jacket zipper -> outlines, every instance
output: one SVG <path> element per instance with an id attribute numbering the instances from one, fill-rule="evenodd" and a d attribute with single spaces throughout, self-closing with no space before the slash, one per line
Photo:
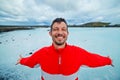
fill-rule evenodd
<path id="1" fill-rule="evenodd" d="M 60 66 L 61 63 L 61 55 L 59 55 L 59 59 L 58 62 Z"/>

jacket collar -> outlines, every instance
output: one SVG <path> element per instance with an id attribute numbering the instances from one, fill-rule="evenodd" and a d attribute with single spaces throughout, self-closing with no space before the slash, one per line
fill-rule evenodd
<path id="1" fill-rule="evenodd" d="M 52 50 L 53 49 L 57 52 L 61 52 L 65 50 L 67 48 L 68 44 L 66 43 L 64 48 L 56 49 L 54 45 L 52 44 L 51 48 L 52 46 Z"/>

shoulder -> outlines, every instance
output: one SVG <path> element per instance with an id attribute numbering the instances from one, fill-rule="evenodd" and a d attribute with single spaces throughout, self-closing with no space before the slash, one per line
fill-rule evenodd
<path id="1" fill-rule="evenodd" d="M 51 47 L 52 46 L 47 46 L 40 48 L 33 53 L 33 54 L 37 55 L 46 54 L 44 53 L 48 52 Z"/>
<path id="2" fill-rule="evenodd" d="M 51 46 L 45 46 L 47 47 L 43 47 L 38 50 L 38 52 L 45 52 L 50 50 L 51 48 Z"/>
<path id="3" fill-rule="evenodd" d="M 73 45 L 67 45 L 68 48 L 77 49 L 83 49 L 81 47 Z"/>
<path id="4" fill-rule="evenodd" d="M 72 50 L 83 52 L 88 52 L 88 51 L 81 47 L 74 45 L 68 45 L 68 47 Z"/>

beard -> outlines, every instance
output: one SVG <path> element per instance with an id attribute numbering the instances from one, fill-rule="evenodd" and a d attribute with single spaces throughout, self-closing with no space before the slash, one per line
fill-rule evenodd
<path id="1" fill-rule="evenodd" d="M 55 41 L 55 44 L 59 46 L 64 44 L 66 42 L 59 42 Z"/>

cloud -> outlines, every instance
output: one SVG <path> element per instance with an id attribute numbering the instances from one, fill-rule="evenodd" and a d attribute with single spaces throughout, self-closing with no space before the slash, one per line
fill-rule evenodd
<path id="1" fill-rule="evenodd" d="M 62 11 L 63 12 L 67 10 L 68 11 L 76 8 L 75 4 L 74 6 L 74 1 L 72 0 L 63 0 L 65 1 L 57 0 L 35 0 L 38 5 L 40 4 L 44 4 L 50 6 L 53 10 L 61 12 Z"/>
<path id="2" fill-rule="evenodd" d="M 19 15 L 23 14 L 24 10 L 23 12 L 24 8 L 22 2 L 24 0 L 15 1 L 17 0 L 8 0 L 10 1 L 6 0 L 1 0 L 0 3 L 1 1 L 0 6 L 0 10 L 10 14 L 11 15 Z"/>
<path id="3" fill-rule="evenodd" d="M 120 23 L 120 14 L 119 16 L 120 11 L 119 9 L 120 7 L 119 2 L 120 4 L 120 0 L 74 0 L 63 0 L 65 1 L 57 0 L 17 0 L 19 1 L 13 0 L 0 0 L 0 24 L 10 23 L 15 24 L 20 24 L 24 23 L 30 24 L 34 23 L 35 24 L 43 24 L 45 23 L 50 24 L 53 19 L 57 17 L 62 17 L 67 19 L 70 24 L 79 24 L 88 22 L 93 21 L 104 21 L 109 22 L 107 21 L 114 23 Z"/>
<path id="4" fill-rule="evenodd" d="M 18 21 L 22 21 L 17 19 L 18 19 L 24 18 L 22 17 L 24 15 L 24 8 L 22 4 L 22 2 L 23 0 L 20 0 L 16 2 L 16 0 L 9 0 L 8 2 L 7 0 L 1 0 L 0 2 L 2 3 L 0 3 L 0 17 L 4 21 L 6 20 L 6 21 L 17 21 L 18 20 Z M 22 20 L 23 20 L 23 19 Z"/>

